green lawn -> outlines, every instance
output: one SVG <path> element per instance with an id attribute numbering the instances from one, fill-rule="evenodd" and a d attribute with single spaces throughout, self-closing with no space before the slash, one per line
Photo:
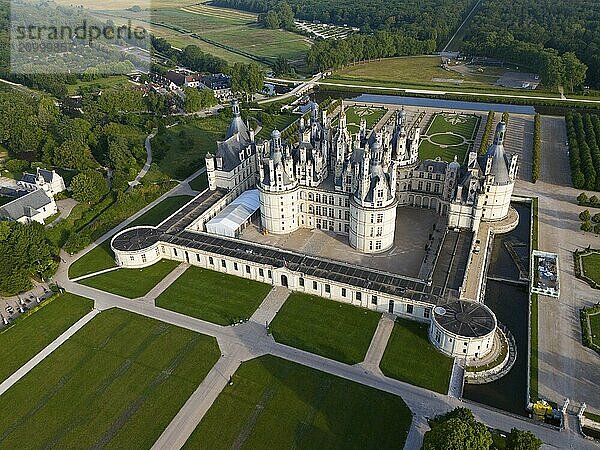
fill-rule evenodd
<path id="1" fill-rule="evenodd" d="M 89 81 L 76 80 L 78 81 L 74 84 L 66 84 L 69 95 L 74 95 L 78 93 L 80 88 L 84 93 L 89 91 L 94 92 L 109 88 L 118 88 L 127 86 L 131 86 L 126 75 L 114 75 Z"/>
<path id="2" fill-rule="evenodd" d="M 197 119 L 166 129 L 157 135 L 152 141 L 153 154 L 161 170 L 168 175 L 179 180 L 183 180 L 203 166 L 206 153 L 216 151 L 216 142 L 223 139 L 229 124 L 226 119 L 219 117 L 208 117 L 210 118 Z"/>
<path id="3" fill-rule="evenodd" d="M 0 441 L 3 448 L 150 448 L 217 360 L 219 352 L 215 339 L 118 309 L 112 309 L 101 313 L 32 370 L 21 380 L 0 397 Z"/>
<path id="4" fill-rule="evenodd" d="M 349 364 L 355 364 L 363 361 L 379 321 L 380 314 L 375 312 L 350 305 L 322 298 L 300 293 L 292 293 L 271 323 L 270 329 L 276 341 L 336 360 Z"/>
<path id="5" fill-rule="evenodd" d="M 196 191 L 201 192 L 205 190 L 208 186 L 208 182 L 207 175 L 206 173 L 202 173 L 188 183 L 191 188 Z"/>
<path id="6" fill-rule="evenodd" d="M 185 195 L 178 196 L 166 197 L 165 199 L 138 218 L 131 222 L 129 227 L 145 225 L 156 226 L 183 206 L 193 199 L 193 197 Z"/>
<path id="7" fill-rule="evenodd" d="M 263 283 L 192 266 L 188 269 L 156 299 L 156 305 L 160 307 L 222 325 L 229 325 L 241 319 L 248 319 L 258 307 L 270 290 L 271 286 Z"/>
<path id="8" fill-rule="evenodd" d="M 254 449 L 292 449 L 368 449 L 403 448 L 411 421 L 411 412 L 401 398 L 384 392 L 271 356 L 264 356 L 242 364 L 233 377 L 233 385 L 226 386 L 186 443 L 185 449 L 209 448 L 214 450 L 235 448 Z"/>
<path id="9" fill-rule="evenodd" d="M 590 329 L 592 337 L 592 343 L 600 347 L 600 312 L 589 316 L 588 315 L 590 323 Z"/>
<path id="10" fill-rule="evenodd" d="M 426 140 L 422 140 L 419 147 L 419 159 L 424 160 L 435 160 L 435 158 L 439 157 L 444 161 L 450 162 L 454 160 L 454 156 L 456 155 L 458 162 L 462 163 L 465 159 L 466 154 L 469 149 L 470 145 L 466 144 L 443 148 L 437 145 L 433 144 Z"/>
<path id="11" fill-rule="evenodd" d="M 420 159 L 434 159 L 438 157 L 445 161 L 450 162 L 457 156 L 458 161 L 462 163 L 469 149 L 473 142 L 478 126 L 480 120 L 478 116 L 474 115 L 447 113 L 437 113 L 433 118 L 426 132 L 422 138 L 419 148 L 419 153 Z"/>
<path id="12" fill-rule="evenodd" d="M 282 113 L 274 116 L 272 123 L 264 124 L 263 128 L 260 131 L 256 136 L 256 138 L 266 140 L 270 139 L 272 131 L 276 129 L 281 132 L 282 131 L 296 121 L 299 120 L 299 116 L 295 114 L 287 113 Z"/>
<path id="13" fill-rule="evenodd" d="M 110 238 L 74 262 L 69 268 L 69 277 L 74 278 L 85 275 L 116 266 L 113 253 L 110 247 Z M 144 225 L 149 225 L 153 226 L 157 225 L 193 198 L 190 196 L 178 196 L 168 197 L 132 222 L 129 227 Z"/>
<path id="14" fill-rule="evenodd" d="M 463 114 L 451 114 L 437 113 L 427 130 L 426 134 L 429 135 L 451 132 L 464 137 L 465 139 L 470 140 L 474 139 L 474 135 L 480 120 L 478 116 Z"/>
<path id="15" fill-rule="evenodd" d="M 592 253 L 581 257 L 583 268 L 584 275 L 596 282 L 598 284 L 600 284 L 600 254 L 596 253 Z"/>
<path id="16" fill-rule="evenodd" d="M 116 266 L 113 253 L 110 247 L 110 239 L 108 239 L 75 261 L 69 268 L 69 278 L 75 278 L 92 273 L 93 273 Z"/>
<path id="17" fill-rule="evenodd" d="M 167 275 L 181 263 L 169 260 L 161 260 L 156 263 L 148 267 L 140 269 L 119 269 L 109 272 L 81 280 L 80 283 L 94 288 L 109 292 L 129 298 L 136 298 L 144 296 L 154 287 Z"/>
<path id="18" fill-rule="evenodd" d="M 427 333 L 429 325 L 405 319 L 397 319 L 387 346 L 380 364 L 380 368 L 385 375 L 411 384 L 435 391 L 443 394 L 447 393 L 452 370 L 453 360 L 437 350 L 430 344 Z"/>
<path id="19" fill-rule="evenodd" d="M 26 317 L 22 316 L 14 324 L 0 333 L 0 382 L 4 380 L 54 340 L 75 322 L 92 310 L 94 301 L 65 292 L 54 299 L 43 302 L 36 311 L 31 311 Z"/>

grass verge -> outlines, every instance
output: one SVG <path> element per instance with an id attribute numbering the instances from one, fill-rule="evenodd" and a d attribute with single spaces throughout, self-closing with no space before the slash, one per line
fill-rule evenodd
<path id="1" fill-rule="evenodd" d="M 113 253 L 110 247 L 110 238 L 88 252 L 71 264 L 68 273 L 70 278 L 74 278 L 93 273 L 116 266 Z"/>
<path id="2" fill-rule="evenodd" d="M 379 367 L 386 376 L 447 395 L 452 369 L 453 359 L 442 354 L 431 345 L 428 338 L 428 325 L 405 319 L 397 319 Z"/>
<path id="3" fill-rule="evenodd" d="M 403 448 L 411 421 L 411 412 L 401 398 L 390 394 L 272 356 L 264 356 L 242 364 L 233 377 L 233 384 L 226 386 L 186 443 L 185 449 L 207 448 L 216 449 L 244 448 L 251 449 L 278 448 L 356 448 L 364 449 Z"/>
<path id="4" fill-rule="evenodd" d="M 380 314 L 375 312 L 350 305 L 322 298 L 301 293 L 292 293 L 271 323 L 270 329 L 276 341 L 288 345 L 349 364 L 355 364 L 363 361 L 378 324 Z"/>
<path id="5" fill-rule="evenodd" d="M 155 300 L 157 306 L 221 325 L 229 325 L 240 320 L 249 318 L 258 307 L 270 290 L 271 286 L 266 284 L 251 280 L 247 280 L 239 277 L 192 266 L 188 269 Z"/>
<path id="6" fill-rule="evenodd" d="M 156 263 L 148 267 L 140 269 L 120 269 L 91 277 L 80 281 L 81 284 L 129 298 L 136 298 L 144 296 L 166 276 L 181 263 L 169 260 L 161 260 Z"/>
<path id="7" fill-rule="evenodd" d="M 215 339 L 118 309 L 102 312 L 33 369 L 26 376 L 0 397 L 0 425 L 2 446 L 8 448 L 102 448 L 150 448 L 191 394 L 202 381 L 220 355 Z"/>
<path id="8" fill-rule="evenodd" d="M 31 310 L 27 316 L 22 316 L 10 326 L 0 332 L 0 378 L 0 382 L 4 380 L 54 340 L 75 322 L 92 310 L 93 301 L 70 293 L 66 293 L 50 298 L 39 305 L 35 310 Z"/>
<path id="9" fill-rule="evenodd" d="M 176 196 L 168 197 L 136 219 L 132 221 L 129 227 L 146 225 L 151 226 L 156 226 L 170 216 L 188 202 L 192 200 L 193 197 L 185 195 Z"/>

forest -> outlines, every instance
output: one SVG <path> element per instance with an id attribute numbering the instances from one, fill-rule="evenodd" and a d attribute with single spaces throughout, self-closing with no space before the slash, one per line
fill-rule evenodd
<path id="1" fill-rule="evenodd" d="M 540 65 L 549 65 L 560 68 L 560 64 L 555 65 L 557 55 L 572 51 L 587 67 L 587 83 L 594 87 L 600 87 L 600 8 L 597 0 L 513 0 L 509 2 L 493 0 L 482 0 L 482 4 L 469 24 L 465 36 L 462 50 L 519 63 L 537 70 Z M 549 74 L 551 79 L 561 74 Z"/>
<path id="2" fill-rule="evenodd" d="M 311 21 L 359 27 L 363 32 L 367 33 L 378 30 L 399 31 L 403 34 L 421 40 L 434 40 L 438 48 L 451 36 L 473 5 L 473 0 L 355 0 L 351 2 L 343 0 L 287 0 L 296 18 Z M 281 2 L 277 0 L 214 0 L 211 4 L 263 13 L 276 9 Z"/>

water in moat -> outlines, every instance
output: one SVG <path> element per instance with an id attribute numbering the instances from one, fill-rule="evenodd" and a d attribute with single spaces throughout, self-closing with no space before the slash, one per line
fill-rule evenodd
<path id="1" fill-rule="evenodd" d="M 528 347 L 528 287 L 515 285 L 488 279 L 485 294 L 485 304 L 491 308 L 499 321 L 509 328 L 515 339 L 517 347 L 517 359 L 509 373 L 499 380 L 488 384 L 476 385 L 464 384 L 464 398 L 526 416 Z M 519 214 L 519 223 L 516 229 L 508 233 L 495 235 L 487 276 L 518 280 L 520 275 L 519 269 L 529 268 L 530 222 L 530 204 L 514 203 L 512 205 Z"/>

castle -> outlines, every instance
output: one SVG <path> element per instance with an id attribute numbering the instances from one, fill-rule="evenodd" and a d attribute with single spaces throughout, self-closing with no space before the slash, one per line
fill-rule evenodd
<path id="1" fill-rule="evenodd" d="M 210 190 L 221 188 L 238 195 L 247 190 L 256 188 L 259 194 L 261 225 L 264 232 L 275 234 L 287 234 L 303 228 L 328 230 L 348 237 L 349 244 L 362 253 L 380 253 L 392 248 L 394 240 L 397 207 L 402 206 L 429 208 L 447 218 L 448 227 L 477 231 L 481 221 L 499 221 L 507 216 L 517 171 L 517 155 L 507 156 L 503 146 L 506 124 L 498 123 L 493 143 L 483 157 L 472 151 L 464 164 L 434 160 L 418 160 L 420 129 L 407 123 L 405 110 L 397 111 L 380 130 L 368 134 L 365 119 L 361 120 L 358 133 L 349 133 L 343 103 L 336 126 L 332 126 L 332 119 L 315 104 L 308 120 L 300 119 L 297 143 L 283 142 L 280 131 L 274 130 L 269 141 L 258 141 L 254 133 L 242 120 L 238 103 L 233 101 L 234 116 L 224 141 L 218 143 L 216 154 L 205 156 Z"/>

